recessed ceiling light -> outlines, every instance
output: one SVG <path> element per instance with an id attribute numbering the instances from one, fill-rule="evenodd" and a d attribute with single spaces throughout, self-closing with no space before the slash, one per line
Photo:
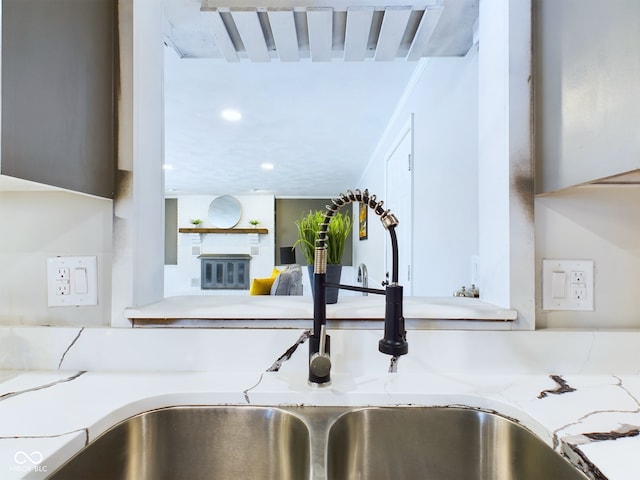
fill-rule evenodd
<path id="1" fill-rule="evenodd" d="M 233 109 L 226 109 L 221 112 L 221 116 L 224 120 L 232 122 L 238 121 L 242 118 L 242 114 L 238 111 Z"/>
<path id="2" fill-rule="evenodd" d="M 168 171 L 173 170 L 173 166 L 169 164 L 165 164 L 161 167 L 166 171 Z"/>
<path id="3" fill-rule="evenodd" d="M 274 165 L 273 163 L 265 162 L 260 165 L 263 170 L 272 170 L 274 169 Z"/>

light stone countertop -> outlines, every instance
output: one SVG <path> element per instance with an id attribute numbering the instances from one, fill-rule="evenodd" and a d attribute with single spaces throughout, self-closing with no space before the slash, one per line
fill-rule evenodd
<path id="1" fill-rule="evenodd" d="M 590 474 L 593 479 L 627 480 L 640 478 L 640 377 L 637 347 L 640 339 L 639 332 L 408 332 L 410 353 L 399 361 L 398 373 L 387 373 L 388 358 L 375 350 L 380 331 L 332 331 L 332 359 L 335 365 L 331 387 L 320 389 L 307 386 L 306 345 L 302 345 L 276 372 L 267 372 L 292 346 L 302 342 L 304 331 L 279 330 L 107 329 L 41 328 L 0 328 L 0 344 L 13 360 L 0 354 L 0 479 L 43 478 L 112 425 L 135 414 L 164 406 L 233 404 L 238 405 L 454 405 L 493 411 L 517 421 Z M 599 433 L 595 441 L 584 434 Z"/>
<path id="2" fill-rule="evenodd" d="M 281 326 L 295 326 L 291 321 L 313 319 L 313 302 L 311 296 L 290 296 L 206 295 L 169 297 L 145 306 L 127 309 L 124 314 L 137 325 L 171 323 L 178 325 L 193 325 L 204 320 L 214 321 L 253 320 L 260 326 L 265 326 L 265 319 Z M 473 327 L 473 324 L 492 322 L 492 329 L 509 329 L 511 321 L 516 319 L 518 313 L 514 310 L 498 307 L 476 298 L 456 297 L 404 297 L 403 302 L 403 313 L 408 327 L 417 326 L 417 322 L 422 321 L 448 322 L 455 321 L 465 327 Z M 367 296 L 353 295 L 342 296 L 337 304 L 327 305 L 327 320 L 346 320 L 362 323 L 367 321 L 384 319 L 385 305 L 385 296 L 372 294 Z"/>

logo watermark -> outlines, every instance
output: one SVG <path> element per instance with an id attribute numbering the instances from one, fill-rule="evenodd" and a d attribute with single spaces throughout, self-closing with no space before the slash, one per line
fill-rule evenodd
<path id="1" fill-rule="evenodd" d="M 42 453 L 38 451 L 27 452 L 23 451 L 17 451 L 14 455 L 14 460 L 15 464 L 10 467 L 10 471 L 21 472 L 47 472 L 47 465 L 40 465 L 44 459 Z"/>

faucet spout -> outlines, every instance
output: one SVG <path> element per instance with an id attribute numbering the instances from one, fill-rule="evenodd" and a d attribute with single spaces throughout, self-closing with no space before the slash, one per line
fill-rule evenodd
<path id="1" fill-rule="evenodd" d="M 316 241 L 314 264 L 314 322 L 313 335 L 310 339 L 309 360 L 309 383 L 315 385 L 330 385 L 330 372 L 331 364 L 329 355 L 330 347 L 329 337 L 326 333 L 326 286 L 357 291 L 385 295 L 385 317 L 384 336 L 379 342 L 379 352 L 396 357 L 409 353 L 402 308 L 403 304 L 403 288 L 398 283 L 398 244 L 395 229 L 398 224 L 396 217 L 387 210 L 383 210 L 383 201 L 377 201 L 375 195 L 370 196 L 367 190 L 349 191 L 332 200 L 332 205 L 327 205 L 327 210 Z M 353 202 L 362 202 L 374 211 L 380 218 L 383 225 L 389 232 L 391 238 L 392 256 L 392 281 L 382 290 L 356 286 L 327 284 L 326 277 L 327 231 L 332 216 L 343 206 Z"/>
<path id="2" fill-rule="evenodd" d="M 363 285 L 361 286 L 365 289 L 368 288 L 368 273 L 366 265 L 362 263 L 358 266 L 357 277 L 357 281 Z M 362 295 L 364 296 L 368 296 L 368 292 L 363 290 Z"/>

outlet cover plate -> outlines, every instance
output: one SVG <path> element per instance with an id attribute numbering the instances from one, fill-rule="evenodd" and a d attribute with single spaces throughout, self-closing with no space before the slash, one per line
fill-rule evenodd
<path id="1" fill-rule="evenodd" d="M 542 310 L 551 310 L 594 311 L 594 260 L 558 259 L 543 259 L 542 264 Z"/>
<path id="2" fill-rule="evenodd" d="M 47 258 L 47 290 L 48 306 L 53 307 L 76 306 L 95 306 L 98 302 L 97 273 L 97 256 L 59 256 Z"/>

